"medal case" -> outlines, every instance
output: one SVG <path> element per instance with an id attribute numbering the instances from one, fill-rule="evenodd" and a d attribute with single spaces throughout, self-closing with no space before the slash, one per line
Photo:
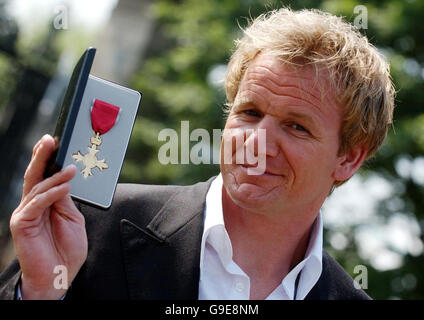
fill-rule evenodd
<path id="1" fill-rule="evenodd" d="M 50 160 L 45 173 L 46 178 L 70 164 L 75 164 L 78 170 L 75 176 L 70 182 L 70 194 L 73 198 L 106 209 L 110 207 L 118 180 L 142 95 L 139 92 L 91 75 L 90 70 L 94 60 L 96 48 L 88 48 L 82 56 L 76 66 L 71 77 L 58 119 L 54 135 L 59 147 Z M 107 128 L 99 133 L 92 128 Z M 106 117 L 104 120 L 99 114 Z M 119 113 L 115 112 L 119 107 Z"/>

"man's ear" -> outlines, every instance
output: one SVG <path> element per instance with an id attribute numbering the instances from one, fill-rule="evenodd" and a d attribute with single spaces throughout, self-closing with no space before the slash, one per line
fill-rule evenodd
<path id="1" fill-rule="evenodd" d="M 348 151 L 342 155 L 338 156 L 338 163 L 333 173 L 333 179 L 337 181 L 345 181 L 352 177 L 354 174 L 360 167 L 365 160 L 367 153 L 367 149 L 363 146 L 355 146 Z"/>

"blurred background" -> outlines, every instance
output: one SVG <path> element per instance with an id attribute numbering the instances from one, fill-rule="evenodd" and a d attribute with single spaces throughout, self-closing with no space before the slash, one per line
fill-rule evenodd
<path id="1" fill-rule="evenodd" d="M 350 181 L 335 191 L 323 207 L 325 229 L 324 246 L 354 278 L 358 276 L 355 266 L 362 265 L 368 269 L 368 294 L 375 299 L 424 299 L 424 107 L 424 0 L 377 0 L 373 1 L 335 0 L 318 1 L 206 0 L 84 0 L 64 1 L 0 0 L 0 273 L 15 256 L 8 226 L 10 215 L 20 200 L 23 174 L 29 162 L 33 145 L 46 133 L 53 134 L 59 109 L 73 68 L 78 58 L 89 45 L 98 48 L 91 74 L 142 91 L 143 98 L 120 177 L 120 182 L 159 184 L 189 184 L 205 180 L 219 172 L 219 165 L 162 165 L 158 159 L 158 150 L 164 143 L 157 140 L 160 130 L 171 127 L 179 133 L 182 120 L 190 120 L 190 132 L 197 128 L 205 128 L 212 134 L 212 129 L 224 129 L 222 110 L 225 99 L 222 80 L 235 39 L 241 35 L 240 26 L 245 26 L 249 17 L 255 17 L 268 10 L 288 6 L 294 9 L 316 8 L 344 16 L 347 21 L 360 23 L 361 30 L 391 63 L 392 76 L 398 91 L 393 128 L 377 156 L 366 164 Z"/>

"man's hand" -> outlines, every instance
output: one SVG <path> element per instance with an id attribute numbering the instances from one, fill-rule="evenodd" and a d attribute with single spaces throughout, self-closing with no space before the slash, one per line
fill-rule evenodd
<path id="1" fill-rule="evenodd" d="M 76 167 L 72 165 L 44 180 L 43 174 L 49 159 L 55 149 L 55 141 L 51 136 L 45 135 L 34 147 L 31 161 L 25 173 L 22 198 L 20 203 L 11 216 L 10 227 L 15 248 L 22 272 L 21 283 L 21 294 L 23 299 L 60 299 L 67 290 L 55 288 L 55 277 L 59 276 L 54 271 L 56 266 L 66 266 L 68 285 L 72 282 L 87 257 L 87 238 L 84 217 L 75 206 L 69 194 L 69 182 L 74 176 L 76 172 Z"/>

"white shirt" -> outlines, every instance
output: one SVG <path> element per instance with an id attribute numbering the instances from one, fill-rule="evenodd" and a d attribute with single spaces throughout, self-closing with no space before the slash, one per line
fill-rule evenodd
<path id="1" fill-rule="evenodd" d="M 250 277 L 232 260 L 233 254 L 232 245 L 224 224 L 222 205 L 222 178 L 221 174 L 213 180 L 206 196 L 205 221 L 201 246 L 200 269 L 199 300 L 248 300 L 250 296 Z M 303 300 L 318 280 L 322 272 L 323 228 L 320 211 L 312 227 L 309 242 L 304 259 L 300 262 L 286 275 L 282 281 L 266 299 L 271 300 Z M 297 290 L 295 298 L 295 285 L 299 274 Z"/>

